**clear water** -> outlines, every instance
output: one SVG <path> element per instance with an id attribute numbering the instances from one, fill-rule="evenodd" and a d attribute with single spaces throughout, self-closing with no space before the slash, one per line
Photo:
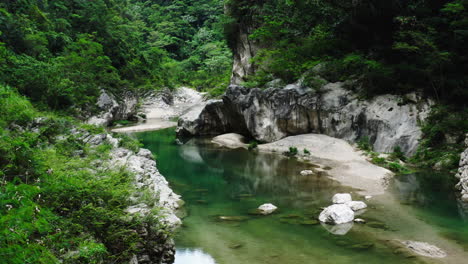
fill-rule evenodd
<path id="1" fill-rule="evenodd" d="M 288 158 L 273 154 L 255 153 L 244 150 L 229 150 L 217 147 L 204 140 L 193 140 L 183 145 L 176 145 L 173 128 L 138 134 L 144 145 L 156 155 L 158 167 L 176 192 L 182 195 L 187 216 L 176 237 L 176 264 L 252 264 L 283 263 L 287 264 L 314 263 L 417 263 L 434 261 L 429 259 L 409 257 L 396 246 L 392 239 L 413 239 L 436 243 L 451 253 L 444 263 L 463 263 L 468 257 L 465 250 L 468 246 L 468 225 L 459 217 L 454 199 L 445 188 L 448 184 L 441 186 L 443 180 L 431 182 L 431 177 L 407 176 L 395 179 L 386 195 L 374 198 L 368 203 L 370 208 L 361 217 L 373 222 L 374 226 L 355 224 L 346 235 L 333 235 L 323 226 L 314 222 L 320 211 L 320 207 L 329 206 L 332 194 L 339 192 L 353 192 L 351 188 L 344 187 L 323 175 L 301 176 L 299 172 L 314 165 L 301 163 L 292 158 Z M 276 204 L 281 209 L 273 215 L 261 216 L 248 214 L 255 208 L 266 202 Z M 232 217 L 230 222 L 218 220 L 220 216 Z M 353 193 L 354 198 L 363 198 Z"/>

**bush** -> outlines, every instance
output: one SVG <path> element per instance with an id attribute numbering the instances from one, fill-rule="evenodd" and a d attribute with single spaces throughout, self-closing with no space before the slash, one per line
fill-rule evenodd
<path id="1" fill-rule="evenodd" d="M 258 146 L 258 142 L 256 141 L 251 141 L 248 146 L 248 150 L 253 150 L 257 148 Z"/>
<path id="2" fill-rule="evenodd" d="M 303 153 L 306 155 L 310 155 L 310 151 L 305 148 L 304 147 Z"/>
<path id="3" fill-rule="evenodd" d="M 290 148 L 289 146 L 289 151 L 283 153 L 285 156 L 292 157 L 296 156 L 298 154 L 298 150 L 297 147 L 291 146 Z"/>
<path id="4" fill-rule="evenodd" d="M 365 151 L 372 151 L 373 149 L 372 144 L 370 142 L 369 138 L 366 136 L 365 136 L 361 138 L 357 141 L 358 148 Z"/>

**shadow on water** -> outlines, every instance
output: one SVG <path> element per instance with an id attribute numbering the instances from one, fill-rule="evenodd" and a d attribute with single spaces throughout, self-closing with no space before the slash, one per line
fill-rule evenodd
<path id="1" fill-rule="evenodd" d="M 333 194 L 339 192 L 354 192 L 323 174 L 300 176 L 300 170 L 311 169 L 314 165 L 299 162 L 295 159 L 272 154 L 250 152 L 245 150 L 230 150 L 214 146 L 204 139 L 193 139 L 183 145 L 176 145 L 174 129 L 166 129 L 155 132 L 147 132 L 138 134 L 144 145 L 156 155 L 158 168 L 168 180 L 175 191 L 183 196 L 188 215 L 176 237 L 177 252 L 176 257 L 176 264 L 218 264 L 247 263 L 251 264 L 284 263 L 420 263 L 421 259 L 407 254 L 389 241 L 396 235 L 400 227 L 386 223 L 388 217 L 383 214 L 379 214 L 380 210 L 370 202 L 369 211 L 364 213 L 361 217 L 374 220 L 372 225 L 350 224 L 349 230 L 334 230 L 334 227 L 320 225 L 316 219 L 322 207 L 329 205 Z M 428 187 L 421 183 L 422 178 L 415 175 L 398 178 L 391 184 L 391 192 L 402 204 L 429 205 L 416 212 L 423 217 L 439 216 L 441 220 L 447 218 L 446 222 L 435 221 L 430 224 L 441 226 L 447 236 L 454 236 L 452 231 L 462 226 L 460 217 L 452 213 L 455 208 L 446 209 L 446 205 L 454 202 L 446 197 L 434 198 L 434 192 L 424 192 Z M 279 206 L 279 212 L 269 216 L 258 216 L 253 209 L 266 202 Z M 438 201 L 445 200 L 447 204 L 439 204 L 434 208 L 434 199 Z M 353 199 L 363 199 L 358 195 L 353 193 Z M 458 243 L 465 243 L 462 238 Z"/>

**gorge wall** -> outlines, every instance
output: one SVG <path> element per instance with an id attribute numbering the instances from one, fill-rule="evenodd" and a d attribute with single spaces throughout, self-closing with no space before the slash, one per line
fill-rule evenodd
<path id="1" fill-rule="evenodd" d="M 210 100 L 204 107 L 200 107 L 181 117 L 178 124 L 177 132 L 179 136 L 217 135 L 230 132 L 236 132 L 261 142 L 270 142 L 278 140 L 287 136 L 308 133 L 320 133 L 354 142 L 364 139 L 373 145 L 374 150 L 380 152 L 393 152 L 394 148 L 399 147 L 407 156 L 415 153 L 422 133 L 419 127 L 419 123 L 426 118 L 430 110 L 431 102 L 414 93 L 403 96 L 385 95 L 378 96 L 370 100 L 360 100 L 356 94 L 343 88 L 343 83 L 328 83 L 318 91 L 298 84 L 288 85 L 284 88 L 250 89 L 235 85 L 230 86 L 221 100 Z"/>

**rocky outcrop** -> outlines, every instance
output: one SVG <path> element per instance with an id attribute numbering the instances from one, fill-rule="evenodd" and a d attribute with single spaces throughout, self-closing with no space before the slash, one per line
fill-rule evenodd
<path id="1" fill-rule="evenodd" d="M 103 126 L 109 126 L 113 121 L 130 119 L 135 117 L 137 113 L 138 103 L 138 97 L 130 92 L 126 93 L 119 99 L 115 96 L 110 93 L 106 92 L 105 90 L 101 90 L 101 93 L 98 99 L 96 104 L 100 112 L 98 115 L 93 116 L 87 120 L 88 124 Z"/>
<path id="2" fill-rule="evenodd" d="M 460 210 L 465 219 L 468 219 L 468 133 L 465 140 L 465 144 L 467 147 L 464 152 L 461 153 L 459 167 L 456 177 L 460 180 L 459 181 L 456 186 L 456 187 L 460 192 L 459 204 Z"/>
<path id="3" fill-rule="evenodd" d="M 376 152 L 393 152 L 395 147 L 399 147 L 407 155 L 415 154 L 422 132 L 418 125 L 429 113 L 431 102 L 420 97 L 414 93 L 403 96 L 386 95 L 378 96 L 368 101 L 360 100 L 356 94 L 343 88 L 343 83 L 328 83 L 319 92 L 299 84 L 287 85 L 284 89 L 270 88 L 263 90 L 257 88 L 250 89 L 235 85 L 231 85 L 222 99 L 210 103 L 204 108 L 190 114 L 180 120 L 178 130 L 182 135 L 215 135 L 225 133 L 234 132 L 248 136 L 262 142 L 269 142 L 276 141 L 287 136 L 308 133 L 320 133 L 354 142 L 363 139 L 368 139 Z"/>
<path id="4" fill-rule="evenodd" d="M 104 133 L 95 135 L 82 135 L 83 142 L 90 144 L 92 146 L 97 146 L 104 143 L 112 145 L 113 147 L 110 153 L 110 160 L 98 163 L 99 165 L 97 169 L 110 169 L 123 168 L 130 172 L 134 177 L 134 184 L 136 191 L 132 194 L 130 198 L 132 205 L 126 209 L 130 216 L 141 219 L 142 225 L 136 231 L 141 238 L 142 243 L 137 245 L 137 254 L 133 256 L 130 262 L 131 264 L 174 263 L 175 247 L 173 240 L 168 236 L 167 232 L 172 231 L 180 225 L 181 221 L 176 214 L 177 211 L 183 203 L 179 196 L 172 191 L 164 177 L 157 170 L 156 163 L 151 152 L 146 149 L 141 149 L 136 153 L 128 149 L 118 147 L 119 143 L 119 139 L 113 137 L 109 134 Z M 156 221 L 147 221 L 143 219 L 153 219 Z"/>

